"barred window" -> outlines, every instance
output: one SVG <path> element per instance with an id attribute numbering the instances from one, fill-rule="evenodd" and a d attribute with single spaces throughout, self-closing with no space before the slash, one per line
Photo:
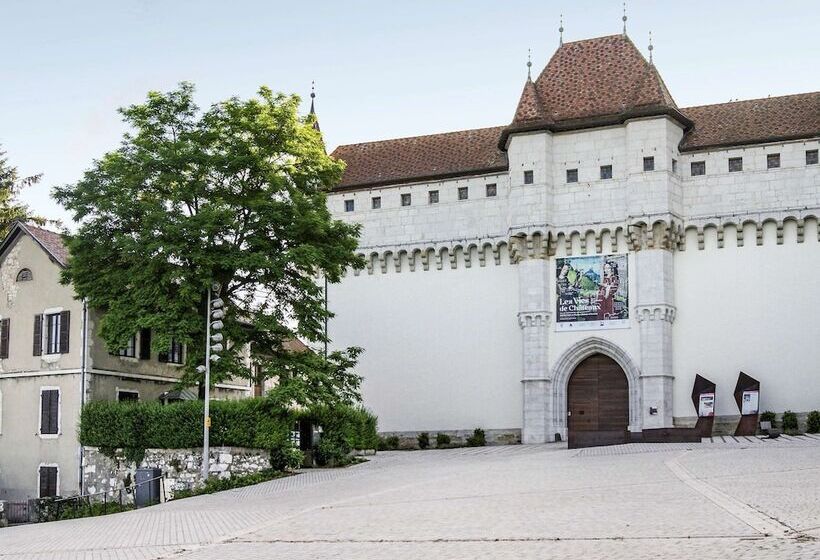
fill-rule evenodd
<path id="1" fill-rule="evenodd" d="M 525 171 L 524 172 L 524 184 L 533 184 L 534 182 L 534 172 L 531 170 L 527 170 Z"/>
<path id="2" fill-rule="evenodd" d="M 468 198 L 468 187 L 459 187 L 458 190 L 458 200 L 467 200 Z"/>
<path id="3" fill-rule="evenodd" d="M 380 209 L 381 207 L 381 197 L 372 197 L 371 201 L 371 205 L 372 209 Z"/>
<path id="4" fill-rule="evenodd" d="M 728 158 L 728 172 L 738 172 L 743 170 L 743 161 L 742 157 Z"/>
<path id="5" fill-rule="evenodd" d="M 691 163 L 691 176 L 700 176 L 706 174 L 706 168 L 705 161 L 697 161 Z"/>
<path id="6" fill-rule="evenodd" d="M 809 165 L 818 164 L 818 149 L 808 150 L 805 152 L 806 158 L 806 164 Z"/>
<path id="7" fill-rule="evenodd" d="M 495 197 L 497 194 L 497 186 L 494 182 L 493 184 L 487 184 L 486 187 L 486 196 L 489 197 Z"/>
<path id="8" fill-rule="evenodd" d="M 345 212 L 353 212 L 355 207 L 355 201 L 353 200 L 345 200 L 344 203 L 345 208 Z"/>
<path id="9" fill-rule="evenodd" d="M 566 182 L 569 183 L 574 183 L 578 182 L 578 170 L 577 168 L 575 169 L 567 169 L 566 172 Z"/>
<path id="10" fill-rule="evenodd" d="M 644 157 L 643 160 L 643 169 L 645 172 L 648 171 L 654 171 L 655 167 L 654 157 L 652 156 L 648 156 L 650 157 Z"/>
<path id="11" fill-rule="evenodd" d="M 612 165 L 604 165 L 600 167 L 600 177 L 602 180 L 605 179 L 611 179 L 612 177 Z"/>
<path id="12" fill-rule="evenodd" d="M 401 206 L 410 206 L 411 204 L 411 194 L 409 193 L 403 193 L 405 194 L 401 194 Z"/>
<path id="13" fill-rule="evenodd" d="M 428 192 L 428 200 L 429 204 L 435 204 L 439 202 L 439 191 L 437 190 L 432 190 Z"/>

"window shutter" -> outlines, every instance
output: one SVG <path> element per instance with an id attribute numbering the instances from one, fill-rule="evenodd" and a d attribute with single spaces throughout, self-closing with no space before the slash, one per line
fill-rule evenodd
<path id="1" fill-rule="evenodd" d="M 39 495 L 41 498 L 50 497 L 55 497 L 57 494 L 57 467 L 48 467 L 44 466 L 39 468 L 40 480 Z"/>
<path id="2" fill-rule="evenodd" d="M 33 345 L 33 355 L 38 356 L 42 355 L 42 333 L 43 315 L 35 315 L 34 320 Z"/>
<path id="3" fill-rule="evenodd" d="M 10 319 L 7 318 L 0 321 L 0 359 L 9 358 L 9 337 Z"/>
<path id="4" fill-rule="evenodd" d="M 70 321 L 70 311 L 63 311 L 60 315 L 60 330 L 59 353 L 69 353 L 69 343 Z"/>
<path id="5" fill-rule="evenodd" d="M 145 328 L 140 330 L 140 341 L 139 358 L 145 360 L 150 359 L 151 343 L 151 329 Z"/>
<path id="6" fill-rule="evenodd" d="M 51 435 L 58 434 L 59 402 L 59 390 L 45 390 L 41 392 L 41 434 Z"/>
<path id="7" fill-rule="evenodd" d="M 39 467 L 39 497 L 41 498 L 48 497 L 48 467 Z"/>

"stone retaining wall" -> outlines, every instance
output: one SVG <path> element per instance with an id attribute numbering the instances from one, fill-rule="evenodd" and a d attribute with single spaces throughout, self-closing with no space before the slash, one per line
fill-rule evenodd
<path id="1" fill-rule="evenodd" d="M 160 468 L 163 474 L 164 494 L 165 499 L 172 499 L 176 490 L 189 489 L 201 481 L 202 449 L 146 449 L 144 459 L 138 464 L 127 459 L 122 449 L 113 450 L 113 457 L 103 453 L 96 447 L 83 447 L 83 470 L 84 494 L 94 494 L 100 492 L 108 492 L 118 498 L 119 490 L 127 488 L 133 485 L 137 468 Z M 212 447 L 209 452 L 210 470 L 211 476 L 226 478 L 255 473 L 270 467 L 270 457 L 268 452 L 263 450 L 234 447 Z M 129 502 L 133 501 L 133 494 L 124 492 L 123 500 Z"/>

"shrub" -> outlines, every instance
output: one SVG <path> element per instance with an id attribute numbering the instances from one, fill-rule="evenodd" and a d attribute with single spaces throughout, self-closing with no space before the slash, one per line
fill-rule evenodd
<path id="1" fill-rule="evenodd" d="M 421 432 L 417 437 L 418 445 L 420 449 L 425 449 L 429 447 L 430 441 L 429 437 L 429 433 L 425 432 Z"/>
<path id="2" fill-rule="evenodd" d="M 759 420 L 761 421 L 766 421 L 771 422 L 772 427 L 776 426 L 775 418 L 776 420 L 776 414 L 771 411 L 766 411 L 762 413 L 761 412 Z"/>
<path id="3" fill-rule="evenodd" d="M 789 433 L 794 433 L 798 431 L 798 421 L 796 413 L 788 410 L 783 413 L 782 424 L 782 428 L 784 432 Z"/>
<path id="4" fill-rule="evenodd" d="M 264 482 L 285 476 L 282 472 L 274 469 L 265 469 L 256 473 L 222 479 L 224 478 L 212 477 L 208 478 L 204 485 L 192 489 L 180 490 L 175 491 L 174 496 L 175 500 L 203 494 L 207 494 L 232 489 L 239 488 Z"/>
<path id="5" fill-rule="evenodd" d="M 820 432 L 820 411 L 815 410 L 808 413 L 807 424 L 807 433 L 816 433 Z"/>
<path id="6" fill-rule="evenodd" d="M 400 441 L 398 436 L 393 435 L 386 438 L 385 442 L 387 449 L 392 450 L 398 450 L 400 443 Z"/>
<path id="7" fill-rule="evenodd" d="M 445 447 L 450 445 L 451 441 L 451 437 L 449 435 L 442 433 L 437 433 L 436 438 L 436 447 L 441 448 Z"/>
<path id="8" fill-rule="evenodd" d="M 484 430 L 480 428 L 476 428 L 473 433 L 473 435 L 467 438 L 466 443 L 467 447 L 478 447 L 486 445 L 486 441 L 485 434 Z"/>

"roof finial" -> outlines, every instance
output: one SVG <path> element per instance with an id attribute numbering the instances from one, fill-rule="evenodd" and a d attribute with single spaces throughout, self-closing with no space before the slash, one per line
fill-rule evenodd
<path id="1" fill-rule="evenodd" d="M 531 69 L 532 65 L 531 58 L 531 48 L 528 48 L 528 58 L 527 62 L 528 80 L 531 80 Z"/>
<path id="2" fill-rule="evenodd" d="M 316 131 L 320 131 L 320 127 L 319 125 L 318 118 L 315 111 L 314 100 L 316 96 L 315 91 L 315 81 L 312 81 L 311 86 L 311 94 L 310 92 L 311 102 L 309 114 L 314 116 L 313 127 Z"/>
<path id="3" fill-rule="evenodd" d="M 623 35 L 626 36 L 627 32 L 626 24 L 627 20 L 626 7 L 626 2 L 624 2 L 623 5 L 623 14 L 622 18 L 623 24 Z"/>
<path id="4" fill-rule="evenodd" d="M 652 42 L 652 33 L 650 30 L 649 35 L 649 44 L 648 48 L 649 52 L 649 60 L 650 64 L 653 64 L 653 52 L 652 52 L 654 48 Z"/>
<path id="5" fill-rule="evenodd" d="M 560 18 L 559 37 L 559 46 L 563 46 L 563 33 L 564 29 L 563 24 L 563 14 L 560 14 Z"/>

